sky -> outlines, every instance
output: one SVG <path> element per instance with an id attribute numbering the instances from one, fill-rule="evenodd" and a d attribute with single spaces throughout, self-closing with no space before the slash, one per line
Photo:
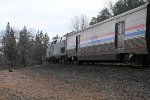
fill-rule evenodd
<path id="1" fill-rule="evenodd" d="M 57 34 L 60 36 L 61 36 L 67 33 L 71 32 L 71 28 L 70 30 L 71 24 L 71 19 L 75 16 L 77 16 L 86 15 L 90 21 L 92 17 L 97 16 L 98 13 L 105 7 L 107 7 L 107 2 L 110 0 L 0 0 L 0 30 L 5 30 L 7 23 L 9 22 L 11 27 L 12 27 L 18 30 L 22 29 L 24 25 L 30 30 L 31 28 L 35 32 L 38 30 L 42 30 L 44 34 L 45 33 L 49 33 L 48 34 L 51 38 Z M 117 0 L 111 0 L 110 1 L 114 2 Z"/>

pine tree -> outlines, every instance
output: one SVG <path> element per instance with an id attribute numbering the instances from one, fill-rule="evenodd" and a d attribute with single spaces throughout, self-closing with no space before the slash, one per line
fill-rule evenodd
<path id="1" fill-rule="evenodd" d="M 44 62 L 44 58 L 46 53 L 46 49 L 49 42 L 49 38 L 47 34 L 43 34 L 42 30 L 41 32 L 37 31 L 39 32 L 36 34 L 35 42 L 34 55 L 34 60 L 36 60 L 37 64 L 42 64 Z"/>
<path id="2" fill-rule="evenodd" d="M 28 51 L 29 37 L 27 30 L 28 29 L 24 26 L 22 30 L 20 31 L 19 36 L 19 45 L 18 43 L 19 47 L 18 45 L 19 49 L 20 61 L 23 66 L 26 67 L 27 65 L 27 53 L 30 51 Z"/>
<path id="3" fill-rule="evenodd" d="M 113 16 L 115 16 L 130 10 L 140 6 L 146 4 L 146 2 L 149 0 L 119 0 L 113 5 L 112 5 L 111 1 L 109 5 L 110 9 L 112 10 L 109 10 L 109 8 L 105 8 L 102 10 L 100 12 L 97 16 L 98 17 L 93 17 L 91 20 L 90 25 L 92 25 L 107 19 Z"/>
<path id="4" fill-rule="evenodd" d="M 98 17 L 93 17 L 90 23 L 90 25 L 92 25 L 105 20 L 112 17 L 112 16 L 108 9 L 106 8 L 105 8 L 99 13 L 100 14 L 96 16 Z"/>
<path id="5" fill-rule="evenodd" d="M 16 39 L 15 35 L 15 31 L 10 27 L 9 22 L 8 22 L 5 32 L 3 36 L 2 43 L 3 52 L 8 61 L 10 61 L 11 66 L 14 67 L 16 65 L 18 52 L 17 50 Z"/>
<path id="6" fill-rule="evenodd" d="M 145 4 L 147 2 L 144 0 L 119 0 L 118 3 L 117 1 L 113 7 L 111 7 L 111 9 L 113 12 L 114 16 L 118 15 L 119 14 L 123 13 L 129 10 L 131 10 L 135 8 Z"/>

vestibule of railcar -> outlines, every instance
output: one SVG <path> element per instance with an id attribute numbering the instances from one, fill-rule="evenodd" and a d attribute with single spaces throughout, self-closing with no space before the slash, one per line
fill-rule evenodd
<path id="1" fill-rule="evenodd" d="M 146 63 L 150 64 L 150 4 L 148 4 L 147 7 L 147 12 L 146 25 L 146 35 L 145 35 L 147 46 L 148 54 L 146 56 L 145 54 L 144 61 L 146 61 Z"/>
<path id="2" fill-rule="evenodd" d="M 150 50 L 150 8 L 149 4 L 146 6 L 141 7 L 138 9 L 137 7 L 137 11 L 133 12 L 132 14 L 128 15 L 127 19 L 125 21 L 125 25 L 123 21 L 118 24 L 117 22 L 116 27 L 115 46 L 117 51 L 120 51 L 117 54 L 117 58 L 120 59 L 124 60 L 124 62 L 131 64 L 137 65 L 138 64 L 146 66 L 149 65 L 150 59 L 150 54 L 149 56 Z M 117 31 L 121 31 L 123 33 L 117 33 L 119 32 Z M 122 24 L 122 22 L 124 25 L 120 25 L 120 23 Z M 125 30 L 125 32 L 123 32 L 123 28 Z M 125 52 L 121 52 L 124 51 L 124 47 L 125 48 Z M 121 27 L 122 29 L 117 29 Z M 125 40 L 122 42 L 123 38 Z M 121 34 L 122 34 L 124 35 L 122 36 Z M 122 27 L 126 27 L 124 28 Z M 117 35 L 119 34 L 119 36 Z M 124 37 L 125 35 L 125 39 Z"/>
<path id="3" fill-rule="evenodd" d="M 146 26 L 146 41 L 148 50 L 148 54 L 150 54 L 150 4 L 148 4 L 147 7 L 147 19 L 146 23 L 147 21 Z"/>

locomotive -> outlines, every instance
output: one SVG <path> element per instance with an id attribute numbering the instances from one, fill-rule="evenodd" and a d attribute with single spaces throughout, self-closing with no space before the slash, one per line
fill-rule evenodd
<path id="1" fill-rule="evenodd" d="M 141 65 L 149 65 L 150 57 L 150 5 L 148 4 L 147 4 L 126 12 L 101 22 L 84 29 L 74 32 L 68 33 L 64 35 L 65 38 L 49 45 L 46 51 L 46 59 L 50 61 L 59 61 L 63 63 L 66 62 L 101 62 L 105 61 L 107 62 L 111 61 L 116 62 L 122 62 Z"/>

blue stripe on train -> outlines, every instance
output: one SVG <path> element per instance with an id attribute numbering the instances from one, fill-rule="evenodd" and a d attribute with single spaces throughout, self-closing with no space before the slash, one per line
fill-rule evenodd
<path id="1" fill-rule="evenodd" d="M 138 35 L 140 35 L 145 34 L 145 30 L 140 30 L 142 31 L 132 32 L 134 33 L 125 34 L 125 36 L 126 38 L 131 37 Z"/>
<path id="2" fill-rule="evenodd" d="M 104 43 L 110 41 L 114 41 L 114 37 L 108 37 L 108 38 L 97 40 L 85 43 L 80 44 L 81 48 L 82 47 L 93 45 L 97 43 Z M 125 34 L 125 38 L 133 37 L 139 35 L 145 34 L 145 30 L 141 30 L 141 31 L 131 33 Z M 75 47 L 75 45 L 71 45 L 73 46 L 69 46 L 71 47 Z"/>
<path id="3" fill-rule="evenodd" d="M 90 46 L 91 45 L 98 43 L 102 43 L 106 42 L 111 41 L 115 38 L 114 37 L 110 37 L 108 38 L 102 39 L 89 42 L 81 44 L 82 47 L 84 47 L 88 45 Z"/>

